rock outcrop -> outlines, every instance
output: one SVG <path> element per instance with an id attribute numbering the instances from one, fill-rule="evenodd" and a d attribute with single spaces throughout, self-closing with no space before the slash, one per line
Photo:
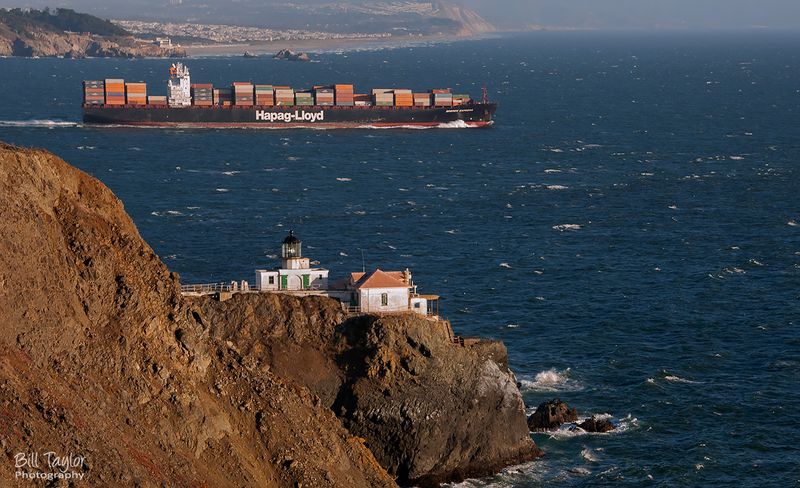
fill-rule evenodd
<path id="1" fill-rule="evenodd" d="M 603 433 L 611 431 L 616 428 L 613 423 L 609 420 L 605 418 L 597 418 L 596 416 L 592 416 L 592 417 L 577 425 L 579 427 L 587 432 L 598 433 Z"/>
<path id="2" fill-rule="evenodd" d="M 294 61 L 310 61 L 310 58 L 308 54 L 304 52 L 297 53 L 291 50 L 287 49 L 282 49 L 272 57 L 275 59 Z"/>
<path id="3" fill-rule="evenodd" d="M 576 422 L 578 419 L 578 413 L 576 408 L 570 408 L 569 405 L 557 398 L 540 404 L 534 413 L 530 415 L 527 421 L 527 425 L 531 431 L 543 431 L 556 429 L 565 423 Z"/>
<path id="4" fill-rule="evenodd" d="M 252 367 L 233 344 L 218 341 L 211 333 L 201 311 L 181 298 L 176 274 L 170 273 L 140 236 L 119 200 L 104 185 L 45 151 L 0 146 L 0 432 L 0 451 L 6 461 L 0 464 L 0 486 L 30 486 L 30 482 L 15 478 L 13 458 L 20 453 L 52 453 L 85 457 L 73 470 L 84 476 L 86 486 L 198 487 L 289 486 L 367 487 L 396 485 L 362 441 L 347 432 L 338 418 L 305 387 L 265 369 Z"/>
<path id="5" fill-rule="evenodd" d="M 501 342 L 468 340 L 463 346 L 453 344 L 449 324 L 411 315 L 347 318 L 336 301 L 319 297 L 299 298 L 273 294 L 241 294 L 221 303 L 208 298 L 187 299 L 180 294 L 178 277 L 167 269 L 141 237 L 119 201 L 104 185 L 45 151 L 0 145 L 0 431 L 0 451 L 10 460 L 18 453 L 50 451 L 86 457 L 76 470 L 85 476 L 89 486 L 235 486 L 392 487 L 397 482 L 424 485 L 483 474 L 542 455 L 528 435 L 523 403 Z M 12 486 L 16 480 L 11 463 L 0 463 L 0 484 Z"/>
<path id="6" fill-rule="evenodd" d="M 224 303 L 207 298 L 196 301 L 213 335 L 234 345 L 252 367 L 265 369 L 304 385 L 340 418 L 351 433 L 364 439 L 379 462 L 402 484 L 428 485 L 492 473 L 505 466 L 534 459 L 542 454 L 528 435 L 523 402 L 514 377 L 507 367 L 507 352 L 502 343 L 491 341 L 472 341 L 465 347 L 453 345 L 449 324 L 425 319 L 414 314 L 373 317 L 347 318 L 338 303 L 327 299 L 252 294 L 235 296 Z"/>

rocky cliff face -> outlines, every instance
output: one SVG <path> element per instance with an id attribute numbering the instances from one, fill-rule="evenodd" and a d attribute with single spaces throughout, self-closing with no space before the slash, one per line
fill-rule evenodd
<path id="1" fill-rule="evenodd" d="M 471 36 L 483 34 L 496 31 L 496 28 L 473 10 L 445 2 L 434 2 L 434 11 L 433 16 L 450 20 L 455 22 L 458 27 L 457 35 L 462 36 Z"/>
<path id="2" fill-rule="evenodd" d="M 95 57 L 111 57 L 130 58 L 153 57 L 185 57 L 187 52 L 182 48 L 162 48 L 150 43 L 138 41 L 132 38 L 108 39 L 98 36 L 70 33 L 63 33 L 34 28 L 21 31 L 12 30 L 0 22 L 0 55 L 5 56 L 38 57 L 55 57 L 60 56 L 72 58 Z"/>
<path id="3" fill-rule="evenodd" d="M 247 363 L 236 347 L 217 340 L 202 319 L 202 312 L 181 299 L 176 275 L 170 273 L 141 238 L 122 205 L 105 186 L 45 151 L 18 149 L 3 145 L 0 149 L 0 432 L 0 450 L 6 460 L 0 463 L 1 486 L 31 486 L 14 475 L 14 458 L 18 453 L 47 452 L 86 457 L 75 470 L 85 475 L 88 486 L 198 487 L 287 486 L 395 486 L 360 439 L 352 437 L 328 408 L 304 387 Z"/>
<path id="4" fill-rule="evenodd" d="M 414 314 L 347 318 L 336 301 L 320 298 L 295 298 L 277 295 L 246 294 L 221 303 L 207 297 L 194 301 L 214 337 L 232 343 L 249 364 L 305 386 L 339 417 L 351 433 L 362 438 L 381 464 L 402 484 L 427 485 L 493 473 L 506 466 L 534 459 L 542 454 L 530 438 L 522 399 L 514 377 L 507 366 L 507 351 L 501 343 L 493 341 L 475 341 L 465 346 L 453 345 L 448 323 L 425 319 Z"/>
<path id="5" fill-rule="evenodd" d="M 490 342 L 461 347 L 450 344 L 447 325 L 412 316 L 347 318 L 333 300 L 247 293 L 222 303 L 207 299 L 186 299 L 180 295 L 177 275 L 170 273 L 140 236 L 118 199 L 101 183 L 46 152 L 0 145 L 0 450 L 8 460 L 0 464 L 0 485 L 29 486 L 15 477 L 13 460 L 17 454 L 49 451 L 86 458 L 74 470 L 83 474 L 89 486 L 241 486 L 391 487 L 398 481 L 424 484 L 486 472 L 540 455 L 527 433 L 523 407 L 501 344 Z"/>

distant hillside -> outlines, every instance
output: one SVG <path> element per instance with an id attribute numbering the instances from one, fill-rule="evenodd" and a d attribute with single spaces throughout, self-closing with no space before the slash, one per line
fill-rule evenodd
<path id="1" fill-rule="evenodd" d="M 122 28 L 102 19 L 68 9 L 44 10 L 0 9 L 0 55 L 5 56 L 40 57 L 54 57 L 58 56 L 74 58 L 91 57 L 184 57 L 186 52 L 179 48 L 163 49 L 151 43 L 137 40 Z"/>
<path id="2" fill-rule="evenodd" d="M 13 30 L 29 30 L 35 28 L 52 30 L 57 31 L 86 32 L 102 36 L 126 36 L 130 34 L 122 28 L 106 20 L 87 14 L 61 8 L 53 10 L 48 9 L 40 10 L 23 10 L 18 8 L 9 10 L 0 9 L 0 21 Z"/>

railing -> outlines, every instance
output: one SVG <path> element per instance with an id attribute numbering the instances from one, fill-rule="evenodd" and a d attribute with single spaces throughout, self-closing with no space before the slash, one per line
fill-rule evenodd
<path id="1" fill-rule="evenodd" d="M 195 284 L 181 285 L 181 292 L 184 293 L 209 294 L 219 292 L 228 292 L 233 291 L 234 286 L 230 283 L 215 283 L 213 284 Z"/>
<path id="2" fill-rule="evenodd" d="M 243 293 L 258 292 L 262 292 L 254 284 L 244 281 L 240 282 L 219 283 L 203 284 L 189 284 L 181 285 L 181 293 L 204 294 L 211 294 L 219 292 L 239 292 Z M 275 293 L 284 292 L 323 291 L 323 289 L 318 285 L 312 285 L 306 288 L 295 290 L 283 290 L 275 289 L 263 290 L 263 292 L 271 292 Z"/>

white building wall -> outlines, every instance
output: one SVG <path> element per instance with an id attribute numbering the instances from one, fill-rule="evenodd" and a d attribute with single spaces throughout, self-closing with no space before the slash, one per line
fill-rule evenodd
<path id="1" fill-rule="evenodd" d="M 279 275 L 278 271 L 256 270 L 256 281 L 255 286 L 258 291 L 271 291 L 278 290 L 280 285 Z M 270 278 L 272 278 L 272 283 L 270 283 Z"/>
<path id="2" fill-rule="evenodd" d="M 279 269 L 277 270 L 256 270 L 256 289 L 262 291 L 275 291 L 283 289 L 290 290 L 305 290 L 303 276 L 308 275 L 309 288 L 322 290 L 327 289 L 328 283 L 328 275 L 329 271 L 324 269 Z M 286 277 L 286 288 L 282 287 L 283 277 Z M 272 277 L 272 283 L 269 282 Z"/>
<path id="3" fill-rule="evenodd" d="M 411 310 L 422 315 L 427 315 L 427 299 L 419 297 L 411 297 Z"/>
<path id="4" fill-rule="evenodd" d="M 405 311 L 409 309 L 409 290 L 405 288 L 367 288 L 360 290 L 359 301 L 359 306 L 362 312 L 382 312 Z M 382 297 L 385 292 L 388 304 L 383 306 Z"/>

